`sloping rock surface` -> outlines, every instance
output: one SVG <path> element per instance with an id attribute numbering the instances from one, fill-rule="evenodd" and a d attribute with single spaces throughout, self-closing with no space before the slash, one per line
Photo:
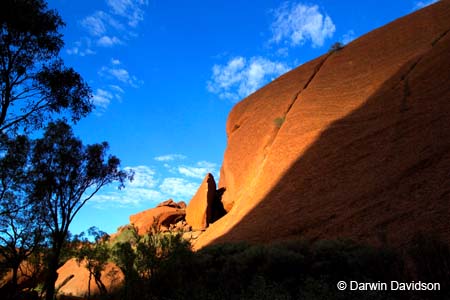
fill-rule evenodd
<path id="1" fill-rule="evenodd" d="M 393 22 L 361 37 L 338 51 L 326 54 L 287 73 L 237 104 L 230 113 L 227 123 L 228 144 L 222 165 L 219 186 L 226 189 L 222 199 L 227 214 L 208 228 L 195 243 L 196 249 L 211 243 L 234 241 L 266 242 L 299 237 L 316 239 L 344 237 L 377 244 L 381 241 L 397 246 L 408 243 L 418 231 L 435 233 L 450 242 L 450 1 L 444 0 Z"/>

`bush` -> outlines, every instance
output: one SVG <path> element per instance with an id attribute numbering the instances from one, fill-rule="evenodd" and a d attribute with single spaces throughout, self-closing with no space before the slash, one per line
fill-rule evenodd
<path id="1" fill-rule="evenodd" d="M 407 253 L 412 263 L 413 270 L 411 271 L 412 275 L 416 281 L 419 281 L 433 283 L 440 283 L 442 292 L 430 294 L 436 299 L 444 299 L 443 294 L 447 295 L 446 299 L 450 299 L 450 250 L 449 246 L 436 236 L 419 233 L 413 239 L 412 246 L 408 249 Z"/>
<path id="2" fill-rule="evenodd" d="M 127 243 L 119 243 L 114 246 L 115 260 L 125 273 L 125 286 L 117 295 L 109 295 L 114 299 L 147 299 L 162 300 L 191 299 L 195 300 L 210 299 L 333 299 L 337 300 L 352 299 L 449 299 L 447 289 L 440 293 L 425 292 L 367 291 L 338 291 L 336 284 L 342 280 L 348 283 L 352 280 L 360 282 L 389 282 L 393 280 L 401 282 L 412 282 L 415 272 L 421 275 L 414 277 L 423 282 L 441 282 L 441 286 L 448 287 L 450 250 L 447 244 L 429 236 L 418 236 L 412 246 L 405 249 L 406 256 L 387 248 L 377 248 L 363 245 L 347 240 L 325 240 L 310 242 L 300 240 L 283 242 L 266 245 L 254 245 L 246 243 L 221 244 L 208 246 L 196 252 L 191 251 L 189 245 L 180 234 L 162 233 L 153 233 L 139 239 L 134 245 Z M 404 265 L 413 266 L 415 271 L 408 270 Z"/>
<path id="3" fill-rule="evenodd" d="M 275 118 L 273 122 L 274 122 L 274 124 L 277 128 L 281 128 L 282 125 L 285 121 L 285 117 L 279 117 Z"/>
<path id="4" fill-rule="evenodd" d="M 344 48 L 344 44 L 340 43 L 342 42 L 337 42 L 332 45 L 331 46 L 329 50 L 330 53 L 338 51 Z"/>
<path id="5" fill-rule="evenodd" d="M 372 294 L 365 292 L 341 292 L 337 290 L 336 283 L 341 280 L 357 280 L 363 282 L 398 280 L 402 277 L 402 264 L 396 263 L 402 260 L 391 251 L 384 249 L 377 249 L 359 245 L 349 241 L 323 241 L 311 244 L 303 241 L 292 241 L 285 243 L 280 243 L 269 245 L 229 244 L 215 245 L 207 247 L 180 260 L 166 265 L 154 276 L 149 279 L 148 299 L 385 299 L 391 296 L 388 292 L 381 294 Z"/>

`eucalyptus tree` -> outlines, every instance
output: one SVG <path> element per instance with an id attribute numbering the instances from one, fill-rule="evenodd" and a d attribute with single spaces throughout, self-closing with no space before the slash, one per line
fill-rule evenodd
<path id="1" fill-rule="evenodd" d="M 106 142 L 89 145 L 83 145 L 82 141 L 75 136 L 70 126 L 64 122 L 60 121 L 49 124 L 42 138 L 36 140 L 33 150 L 31 162 L 32 167 L 31 174 L 32 189 L 31 198 L 33 203 L 41 210 L 42 222 L 45 228 L 49 231 L 50 249 L 48 261 L 48 274 L 45 285 L 47 300 L 53 299 L 59 259 L 68 234 L 70 225 L 79 211 L 102 187 L 113 182 L 119 182 L 119 188 L 124 187 L 124 182 L 133 176 L 132 172 L 120 170 L 120 160 L 115 156 L 107 154 L 108 146 Z"/>
<path id="2" fill-rule="evenodd" d="M 0 5 L 0 133 L 20 130 L 31 130 L 40 128 L 57 115 L 76 121 L 85 116 L 92 110 L 91 91 L 80 75 L 73 69 L 65 66 L 59 55 L 60 51 L 64 44 L 60 30 L 65 25 L 57 11 L 48 9 L 45 0 L 1 0 Z"/>

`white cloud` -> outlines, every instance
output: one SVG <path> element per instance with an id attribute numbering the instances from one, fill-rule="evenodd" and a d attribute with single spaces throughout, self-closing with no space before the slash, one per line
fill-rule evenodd
<path id="1" fill-rule="evenodd" d="M 183 167 L 193 173 L 184 174 L 175 167 L 173 175 L 167 176 L 162 176 L 158 169 L 143 165 L 123 168 L 128 171 L 133 169 L 134 173 L 133 181 L 125 183 L 125 189 L 119 190 L 114 185 L 110 185 L 101 190 L 98 194 L 93 197 L 91 202 L 93 203 L 94 207 L 103 209 L 111 207 L 143 207 L 150 208 L 163 201 L 171 198 L 177 201 L 189 201 L 198 189 L 204 176 L 209 172 L 215 173 L 217 164 L 205 161 L 201 161 L 196 163 L 193 167 Z M 169 157 L 174 160 L 179 159 L 184 159 L 185 155 L 175 154 L 160 156 L 166 159 L 161 162 L 170 161 Z M 205 172 L 201 176 L 197 172 L 201 169 Z M 180 173 L 187 177 L 179 177 Z M 166 167 L 166 162 L 163 166 Z"/>
<path id="2" fill-rule="evenodd" d="M 120 86 L 116 85 L 109 85 L 110 88 L 116 92 L 120 94 L 123 94 L 124 92 L 124 91 Z M 117 98 L 121 98 L 121 96 L 117 94 L 116 95 Z"/>
<path id="3" fill-rule="evenodd" d="M 81 24 L 89 33 L 90 34 L 94 36 L 100 36 L 106 32 L 106 27 L 102 17 L 102 15 L 98 12 L 94 14 L 85 18 L 81 21 Z"/>
<path id="4" fill-rule="evenodd" d="M 356 38 L 354 30 L 350 30 L 346 32 L 342 37 L 342 43 L 345 45 L 351 42 Z"/>
<path id="5" fill-rule="evenodd" d="M 114 79 L 118 81 L 123 84 L 126 84 L 135 88 L 137 88 L 143 84 L 143 81 L 138 79 L 136 76 L 130 74 L 128 70 L 127 70 L 122 66 L 121 65 L 119 61 L 113 59 L 110 66 L 103 66 L 98 73 L 100 76 L 109 78 L 110 79 Z"/>
<path id="6" fill-rule="evenodd" d="M 199 161 L 201 162 L 197 162 L 197 166 L 210 169 L 214 171 L 217 166 L 217 164 L 211 162 L 205 161 Z"/>
<path id="7" fill-rule="evenodd" d="M 92 55 L 96 53 L 96 52 L 92 50 L 92 42 L 90 38 L 88 38 L 84 37 L 74 43 L 73 47 L 66 49 L 66 53 L 70 55 L 78 55 L 84 57 L 82 56 Z"/>
<path id="8" fill-rule="evenodd" d="M 95 93 L 93 95 L 93 102 L 95 106 L 102 109 L 106 109 L 109 105 L 111 101 L 113 98 L 113 94 L 103 89 L 96 89 Z"/>
<path id="9" fill-rule="evenodd" d="M 131 79 L 130 76 L 129 72 L 125 69 L 121 68 L 112 68 L 107 71 L 118 80 L 124 83 L 129 83 Z"/>
<path id="10" fill-rule="evenodd" d="M 414 9 L 415 10 L 417 10 L 423 8 L 432 4 L 438 2 L 438 0 L 430 0 L 426 1 L 419 1 L 415 2 Z"/>
<path id="11" fill-rule="evenodd" d="M 200 184 L 195 182 L 192 182 L 186 179 L 182 178 L 170 177 L 172 178 L 165 178 L 159 188 L 163 193 L 178 200 L 178 199 L 186 201 L 190 200 L 197 190 Z"/>
<path id="12" fill-rule="evenodd" d="M 196 164 L 196 166 L 179 166 L 178 168 L 178 172 L 183 175 L 187 177 L 202 179 L 209 173 L 216 173 L 216 164 L 214 163 L 209 162 L 205 161 L 201 161 Z"/>
<path id="13" fill-rule="evenodd" d="M 123 89 L 118 86 L 114 85 L 109 85 L 108 87 L 104 88 L 99 88 L 95 90 L 92 100 L 97 109 L 97 113 L 100 114 L 107 108 L 113 99 L 115 99 L 119 101 L 121 101 L 122 97 L 123 92 L 124 93 Z"/>
<path id="14" fill-rule="evenodd" d="M 123 168 L 128 171 L 133 169 L 134 175 L 133 181 L 126 183 L 126 187 L 120 191 L 113 186 L 106 187 L 104 191 L 93 197 L 92 201 L 97 208 L 114 207 L 127 207 L 132 206 L 137 207 L 148 203 L 148 205 L 155 205 L 160 202 L 165 200 L 167 196 L 162 193 L 158 188 L 159 181 L 156 177 L 156 172 L 148 166 L 143 166 L 127 167 Z"/>
<path id="15" fill-rule="evenodd" d="M 279 62 L 274 62 L 262 57 L 253 57 L 247 60 L 243 57 L 239 56 L 229 60 L 227 64 L 223 65 L 214 65 L 212 69 L 212 75 L 211 80 L 207 82 L 207 87 L 208 91 L 219 95 L 220 98 L 236 101 L 249 95 L 266 83 L 274 79 L 280 75 L 286 72 L 290 69 L 286 64 Z"/>
<path id="16" fill-rule="evenodd" d="M 87 32 L 89 36 L 96 39 L 96 45 L 102 47 L 110 47 L 125 44 L 125 41 L 136 37 L 137 33 L 134 30 L 140 22 L 144 20 L 144 9 L 148 4 L 148 0 L 106 0 L 109 8 L 107 11 L 99 10 L 82 19 L 79 23 Z M 87 54 L 94 54 L 95 52 L 91 50 L 90 53 L 81 50 L 80 46 L 75 46 L 66 50 L 68 54 L 83 56 Z"/>
<path id="17" fill-rule="evenodd" d="M 165 155 L 154 157 L 154 160 L 162 162 L 172 161 L 177 160 L 182 160 L 186 158 L 186 156 L 179 154 L 168 154 L 166 155 Z"/>
<path id="18" fill-rule="evenodd" d="M 136 27 L 144 18 L 144 9 L 148 4 L 148 0 L 107 0 L 107 4 L 111 9 L 114 14 L 124 17 L 128 19 L 128 25 L 132 27 Z"/>
<path id="19" fill-rule="evenodd" d="M 274 16 L 275 20 L 272 24 L 272 31 L 273 35 L 270 42 L 288 44 L 291 46 L 299 46 L 304 45 L 307 41 L 311 42 L 313 47 L 318 47 L 323 46 L 325 39 L 332 37 L 336 29 L 332 20 L 328 15 L 321 13 L 317 5 L 311 5 L 311 6 L 300 3 L 294 3 L 290 4 L 286 2 L 280 7 L 274 11 Z"/>
<path id="20" fill-rule="evenodd" d="M 121 64 L 120 60 L 116 59 L 111 59 L 111 64 L 116 65 L 120 65 Z"/>
<path id="21" fill-rule="evenodd" d="M 157 181 L 155 177 L 156 172 L 152 169 L 147 166 L 141 166 L 143 165 L 134 167 L 129 167 L 123 168 L 128 171 L 133 170 L 134 174 L 133 179 L 128 185 L 132 188 L 146 188 L 150 189 L 155 187 L 157 185 Z"/>
<path id="22" fill-rule="evenodd" d="M 119 45 L 122 44 L 122 41 L 118 38 L 114 36 L 111 37 L 106 35 L 104 36 L 103 36 L 97 41 L 97 45 L 104 47 L 111 47 L 115 45 Z"/>
<path id="23" fill-rule="evenodd" d="M 208 172 L 205 168 L 191 167 L 183 166 L 179 166 L 178 169 L 179 173 L 185 176 L 190 177 L 196 178 L 203 179 Z"/>
<path id="24" fill-rule="evenodd" d="M 93 197 L 91 201 L 94 205 L 94 207 L 101 209 L 105 209 L 113 207 L 138 207 L 146 204 L 150 206 L 155 205 L 165 200 L 164 196 L 160 192 L 155 190 L 151 190 L 140 188 L 130 188 L 126 188 L 121 190 L 110 190 L 106 192 L 97 194 Z"/>

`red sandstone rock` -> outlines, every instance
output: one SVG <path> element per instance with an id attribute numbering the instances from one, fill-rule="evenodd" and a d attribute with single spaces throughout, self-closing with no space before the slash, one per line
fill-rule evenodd
<path id="1" fill-rule="evenodd" d="M 161 225 L 169 229 L 170 224 L 174 224 L 181 220 L 183 220 L 186 213 L 184 209 L 178 207 L 182 207 L 171 199 L 170 199 L 158 205 L 157 207 L 143 211 L 134 215 L 130 216 L 130 224 L 133 224 L 138 230 L 138 234 L 142 235 L 147 233 L 154 225 L 158 230 Z"/>
<path id="2" fill-rule="evenodd" d="M 157 207 L 167 206 L 169 207 L 180 208 L 178 204 L 177 203 L 172 200 L 174 199 L 169 199 L 157 205 Z"/>
<path id="3" fill-rule="evenodd" d="M 209 224 L 212 220 L 212 211 L 216 193 L 216 184 L 214 178 L 212 174 L 208 173 L 194 196 L 190 201 L 186 209 L 186 220 L 189 225 L 191 225 L 194 230 L 201 229 L 205 229 Z"/>
<path id="4" fill-rule="evenodd" d="M 78 264 L 76 259 L 72 258 L 65 263 L 62 267 L 58 269 L 58 279 L 56 282 L 55 286 L 58 287 L 67 279 L 72 278 L 65 283 L 59 290 L 58 294 L 63 295 L 79 297 L 86 297 L 88 294 L 88 290 L 89 272 L 83 264 L 84 263 Z M 123 275 L 119 268 L 112 263 L 108 263 L 101 275 L 101 279 L 108 292 L 111 292 L 120 287 L 123 282 Z M 99 294 L 99 290 L 92 277 L 90 287 L 91 295 Z"/>
<path id="5" fill-rule="evenodd" d="M 433 232 L 450 242 L 449 196 L 450 192 L 450 100 L 450 1 L 441 1 L 360 37 L 339 51 L 326 54 L 287 73 L 237 104 L 230 113 L 227 123 L 228 144 L 222 165 L 219 186 L 226 189 L 222 199 L 228 214 L 210 226 L 198 239 L 195 245 L 196 249 L 211 243 L 243 240 L 261 242 L 298 237 L 309 238 L 330 238 L 345 237 L 376 244 L 382 235 L 390 245 L 399 246 L 409 242 L 416 231 Z M 282 124 L 273 121 L 284 119 Z"/>

